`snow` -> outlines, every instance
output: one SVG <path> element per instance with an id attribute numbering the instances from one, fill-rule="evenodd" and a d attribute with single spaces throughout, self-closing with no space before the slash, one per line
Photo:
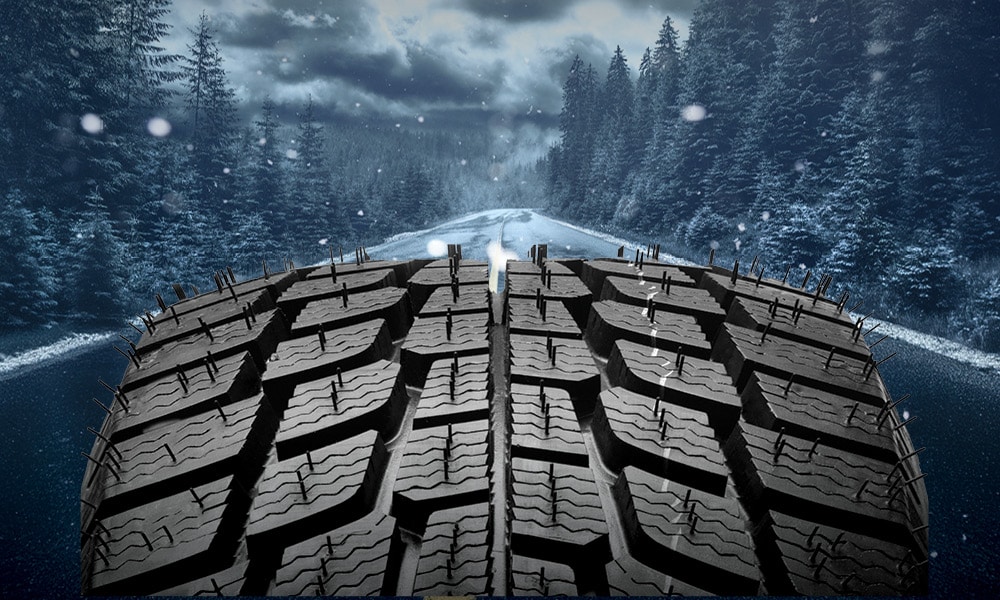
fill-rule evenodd
<path id="1" fill-rule="evenodd" d="M 691 122 L 697 122 L 702 120 L 706 117 L 707 112 L 704 106 L 697 104 L 691 104 L 682 108 L 681 113 L 681 118 L 686 121 Z"/>
<path id="2" fill-rule="evenodd" d="M 445 241 L 438 239 L 431 239 L 427 244 L 426 248 L 429 255 L 436 258 L 446 256 L 447 254 L 447 244 Z"/>
<path id="3" fill-rule="evenodd" d="M 152 117 L 147 123 L 147 131 L 152 135 L 156 137 L 165 137 L 169 135 L 172 129 L 170 122 L 161 117 Z"/>
<path id="4" fill-rule="evenodd" d="M 19 370 L 40 364 L 44 362 L 66 356 L 71 353 L 110 339 L 114 337 L 114 333 L 88 333 L 84 334 L 72 334 L 51 344 L 19 353 L 12 356 L 0 355 L 0 379 L 3 379 Z"/>
<path id="5" fill-rule="evenodd" d="M 81 127 L 88 133 L 95 135 L 100 134 L 104 128 L 104 122 L 98 115 L 91 113 L 87 113 L 81 117 L 80 122 Z"/>
<path id="6" fill-rule="evenodd" d="M 946 339 L 906 328 L 895 324 L 868 317 L 864 323 L 872 325 L 879 325 L 879 332 L 887 335 L 928 351 L 936 353 L 983 370 L 993 370 L 1000 374 L 1000 354 L 989 353 L 976 350 Z M 864 315 L 851 313 L 851 316 L 856 320 Z"/>

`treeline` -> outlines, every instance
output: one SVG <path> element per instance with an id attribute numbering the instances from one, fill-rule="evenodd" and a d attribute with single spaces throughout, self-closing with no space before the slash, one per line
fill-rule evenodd
<path id="1" fill-rule="evenodd" d="M 1000 349 L 1000 116 L 994 105 L 1000 93 L 1000 14 L 991 3 L 967 1 L 885 0 L 858 2 L 849 0 L 736 2 L 704 0 L 691 21 L 689 40 L 682 46 L 672 21 L 665 21 L 653 49 L 642 56 L 634 84 L 625 55 L 617 49 L 604 78 L 577 58 L 565 82 L 560 123 L 561 141 L 547 156 L 553 210 L 588 225 L 640 232 L 704 261 L 713 246 L 721 260 L 749 265 L 758 256 L 768 276 L 781 278 L 789 265 L 792 281 L 800 282 L 806 271 L 832 273 L 835 281 L 884 315 L 993 350 Z"/>
<path id="2" fill-rule="evenodd" d="M 210 18 L 203 14 L 182 55 L 166 53 L 160 42 L 171 33 L 165 21 L 170 0 L 56 0 L 42 4 L 0 0 L 6 26 L 0 40 L 5 84 L 0 90 L 0 326 L 7 328 L 70 320 L 116 322 L 151 305 L 153 296 L 175 282 L 211 287 L 211 273 L 228 265 L 244 276 L 260 274 L 262 260 L 279 269 L 287 257 L 299 263 L 321 261 L 332 247 L 350 256 L 355 245 L 376 243 L 390 233 L 424 226 L 454 213 L 503 203 L 489 166 L 506 158 L 494 156 L 488 134 L 421 133 L 417 124 L 405 127 L 365 122 L 334 127 L 319 124 L 312 100 L 295 107 L 280 107 L 266 99 L 250 122 L 242 122 L 236 93 L 227 76 Z M 283 122 L 278 114 L 293 114 L 294 122 Z"/>

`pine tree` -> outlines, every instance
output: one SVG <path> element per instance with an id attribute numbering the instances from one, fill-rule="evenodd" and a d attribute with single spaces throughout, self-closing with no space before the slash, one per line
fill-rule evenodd
<path id="1" fill-rule="evenodd" d="M 185 87 L 185 105 L 191 133 L 190 142 L 192 149 L 191 165 L 196 175 L 196 193 L 208 212 L 220 212 L 233 194 L 230 174 L 234 166 L 234 158 L 231 150 L 235 135 L 235 92 L 229 85 L 227 76 L 222 64 L 221 53 L 214 39 L 214 32 L 208 15 L 202 12 L 197 30 L 189 30 L 195 40 L 188 46 L 189 56 L 185 57 L 182 70 Z"/>
<path id="2" fill-rule="evenodd" d="M 74 262 L 66 289 L 67 297 L 67 307 L 74 316 L 96 322 L 117 323 L 126 314 L 124 294 L 126 284 L 125 273 L 125 248 L 121 239 L 114 229 L 108 211 L 100 194 L 95 190 L 88 195 L 86 209 L 73 224 L 73 236 L 70 242 L 69 253 Z"/>
<path id="3" fill-rule="evenodd" d="M 594 105 L 596 92 L 595 75 L 592 67 L 584 67 L 581 57 L 575 56 L 563 89 L 563 105 L 560 114 L 560 126 L 561 140 L 551 180 L 552 184 L 552 193 L 559 211 L 564 212 L 578 210 L 585 200 L 589 169 L 593 148 Z"/>
<path id="4" fill-rule="evenodd" d="M 139 125 L 165 107 L 173 94 L 166 85 L 178 79 L 181 74 L 175 67 L 182 56 L 168 53 L 159 42 L 169 35 L 171 26 L 163 20 L 170 12 L 170 0 L 117 0 L 107 8 L 109 34 L 120 61 L 118 72 L 123 85 L 119 91 L 122 105 L 127 115 L 125 120 L 131 126 Z"/>
<path id="5" fill-rule="evenodd" d="M 21 327 L 46 322 L 55 308 L 55 283 L 51 266 L 46 264 L 45 255 L 51 243 L 44 239 L 33 214 L 26 206 L 24 194 L 18 189 L 8 192 L 0 208 L 0 262 L 4 267 L 0 275 L 0 323 L 5 327 Z"/>
<path id="6" fill-rule="evenodd" d="M 246 214 L 257 213 L 267 222 L 272 224 L 269 229 L 280 238 L 282 234 L 274 215 L 281 213 L 285 205 L 285 184 L 282 166 L 281 141 L 278 135 L 278 120 L 273 102 L 268 95 L 263 102 L 259 118 L 254 122 L 256 141 L 252 143 L 249 158 L 250 162 L 247 176 L 250 183 L 249 189 L 240 199 L 240 210 Z"/>
<path id="7" fill-rule="evenodd" d="M 675 222 L 689 218 L 700 206 L 709 205 L 721 216 L 734 216 L 741 213 L 752 201 L 747 183 L 753 178 L 741 177 L 738 183 L 729 179 L 731 154 L 746 124 L 746 111 L 756 93 L 761 73 L 769 55 L 768 44 L 772 6 L 770 2 L 754 3 L 734 3 L 721 0 L 705 0 L 693 17 L 677 99 L 680 110 L 672 130 L 667 151 L 657 157 L 663 176 L 652 197 Z"/>
<path id="8" fill-rule="evenodd" d="M 662 194 L 656 193 L 666 185 L 667 161 L 679 112 L 677 98 L 682 67 L 679 37 L 671 19 L 667 17 L 662 25 L 651 57 L 646 80 L 640 79 L 647 89 L 645 95 L 640 89 L 636 105 L 637 119 L 636 128 L 643 132 L 644 145 L 642 150 L 640 171 L 632 188 L 640 205 L 635 222 L 637 228 L 646 233 L 654 234 L 662 222 L 667 205 Z M 649 107 L 643 106 L 648 101 Z"/>
<path id="9" fill-rule="evenodd" d="M 621 48 L 617 47 L 609 65 L 607 76 L 598 96 L 596 114 L 600 115 L 600 123 L 594 144 L 590 170 L 587 200 L 584 204 L 582 217 L 588 222 L 594 224 L 604 224 L 609 223 L 621 198 L 629 171 L 638 163 L 638 149 L 633 145 L 632 135 L 634 107 L 634 90 L 627 61 Z"/>

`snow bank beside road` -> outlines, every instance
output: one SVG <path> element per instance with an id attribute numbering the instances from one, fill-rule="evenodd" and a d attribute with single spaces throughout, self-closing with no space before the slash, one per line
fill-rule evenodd
<path id="1" fill-rule="evenodd" d="M 72 334 L 48 345 L 21 352 L 10 356 L 0 355 L 0 380 L 6 379 L 16 374 L 21 374 L 25 370 L 55 359 L 66 358 L 74 353 L 114 337 L 114 333 L 85 333 L 81 334 Z"/>

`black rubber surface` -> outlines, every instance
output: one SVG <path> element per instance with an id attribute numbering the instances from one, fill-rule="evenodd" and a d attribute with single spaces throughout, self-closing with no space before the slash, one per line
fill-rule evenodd
<path id="1" fill-rule="evenodd" d="M 266 595 L 682 595 L 728 594 L 890 595 L 926 593 L 928 499 L 917 456 L 857 321 L 825 294 L 826 277 L 808 289 L 719 268 L 665 265 L 654 259 L 549 260 L 544 246 L 533 248 L 533 260 L 507 263 L 503 293 L 490 292 L 490 264 L 463 259 L 454 245 L 448 260 L 364 261 L 285 270 L 239 283 L 220 270 L 215 291 L 179 301 L 148 319 L 119 385 L 109 387 L 111 409 L 88 456 L 81 497 L 82 590 L 85 594 Z"/>

